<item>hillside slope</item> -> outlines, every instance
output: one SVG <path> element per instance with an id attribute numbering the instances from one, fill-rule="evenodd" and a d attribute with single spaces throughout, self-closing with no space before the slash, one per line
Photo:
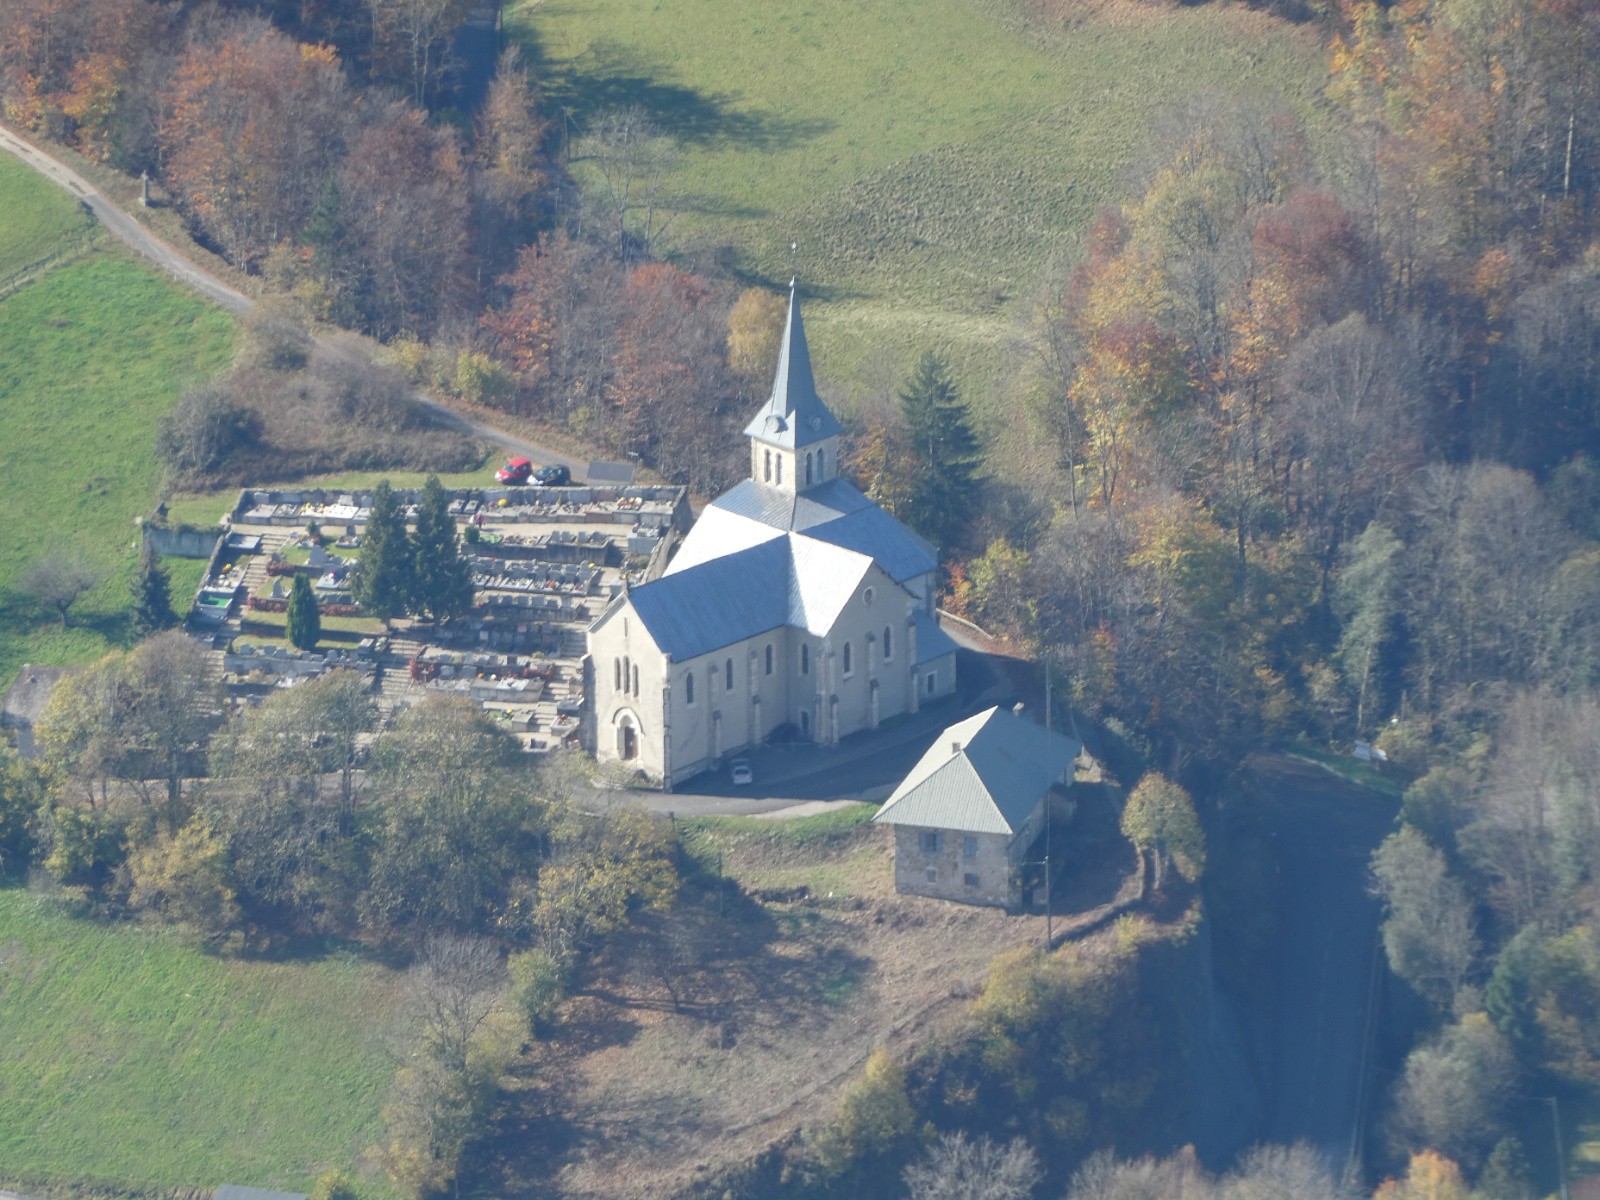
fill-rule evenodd
<path id="1" fill-rule="evenodd" d="M 1203 94 L 1221 94 L 1290 110 L 1316 128 L 1327 121 L 1318 104 L 1324 73 L 1320 32 L 1225 4 L 1177 8 L 1111 6 L 1050 34 L 1026 24 L 1000 0 L 786 0 L 758 5 L 719 0 L 640 5 L 628 0 L 521 0 L 507 9 L 507 28 L 533 51 L 541 84 L 580 134 L 597 111 L 636 103 L 686 147 L 667 188 L 684 205 L 667 238 L 692 257 L 729 254 L 738 270 L 779 283 L 796 268 L 810 288 L 836 304 L 816 309 L 818 365 L 834 380 L 858 376 L 869 344 L 888 343 L 908 352 L 931 341 L 992 347 L 1004 323 L 985 320 L 1027 292 L 1049 259 L 1072 246 L 1096 208 L 1121 196 L 1123 174 L 1147 143 L 1153 116 Z M 581 177 L 589 169 L 578 137 L 573 166 Z"/>

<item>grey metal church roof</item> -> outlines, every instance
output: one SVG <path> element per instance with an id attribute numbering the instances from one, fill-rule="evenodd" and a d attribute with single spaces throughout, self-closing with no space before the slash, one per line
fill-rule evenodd
<path id="1" fill-rule="evenodd" d="M 949 727 L 942 732 L 872 820 L 880 823 L 975 833 L 1015 834 L 1055 782 L 1061 781 L 1082 749 L 1080 743 L 997 706 Z"/>
<path id="2" fill-rule="evenodd" d="M 684 661 L 788 624 L 825 637 L 872 564 L 870 557 L 798 535 L 775 537 L 672 572 L 629 591 L 633 607 L 659 649 L 673 661 Z"/>
<path id="3" fill-rule="evenodd" d="M 776 533 L 795 532 L 872 557 L 887 574 L 901 583 L 936 570 L 938 557 L 932 545 L 887 513 L 844 479 L 836 478 L 796 495 L 746 479 L 713 502 L 694 525 L 668 571 L 707 560 L 761 540 L 761 527 Z"/>
<path id="4" fill-rule="evenodd" d="M 916 626 L 916 665 L 921 665 L 934 659 L 955 653 L 958 646 L 939 625 L 936 619 L 924 609 L 919 608 L 914 615 Z"/>
<path id="5" fill-rule="evenodd" d="M 789 449 L 797 449 L 842 433 L 842 427 L 817 394 L 795 287 L 792 282 L 789 306 L 773 388 L 768 400 L 746 427 L 745 434 L 765 443 Z"/>

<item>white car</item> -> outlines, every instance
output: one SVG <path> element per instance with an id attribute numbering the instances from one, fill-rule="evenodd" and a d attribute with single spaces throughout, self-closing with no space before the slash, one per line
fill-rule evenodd
<path id="1" fill-rule="evenodd" d="M 743 759 L 736 759 L 731 762 L 730 767 L 731 782 L 735 785 L 747 785 L 753 783 L 753 773 L 749 760 Z"/>

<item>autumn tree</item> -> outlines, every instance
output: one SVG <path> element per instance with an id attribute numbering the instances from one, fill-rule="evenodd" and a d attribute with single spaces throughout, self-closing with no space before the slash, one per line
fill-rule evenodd
<path id="1" fill-rule="evenodd" d="M 514 885 L 538 868 L 542 817 L 525 777 L 514 770 L 518 744 L 463 696 L 433 694 L 414 707 L 374 746 L 368 778 L 369 793 L 380 802 L 368 891 L 363 900 L 363 919 L 378 929 L 469 932 L 486 929 L 505 912 Z"/>
<path id="2" fill-rule="evenodd" d="M 343 149 L 353 104 L 336 53 L 329 47 L 298 44 L 258 19 L 234 22 L 214 41 L 197 42 L 182 55 L 172 79 L 161 134 L 166 179 L 183 205 L 237 267 L 254 267 L 277 242 L 294 237 L 310 214 Z"/>
<path id="3" fill-rule="evenodd" d="M 469 207 L 466 160 L 454 128 L 430 124 L 421 110 L 394 102 L 375 111 L 353 137 L 336 173 L 342 253 L 337 268 L 354 276 L 353 297 L 367 327 L 383 339 L 403 330 L 430 338 L 441 320 L 462 314 L 467 295 L 466 259 Z"/>
<path id="4" fill-rule="evenodd" d="M 364 0 L 371 14 L 374 74 L 405 89 L 412 104 L 422 108 L 432 107 L 440 98 L 448 72 L 452 69 L 451 42 L 471 9 L 466 0 Z"/>
<path id="5" fill-rule="evenodd" d="M 737 473 L 733 417 L 735 392 L 725 366 L 725 312 L 721 298 L 705 279 L 666 264 L 646 264 L 631 271 L 622 293 L 614 370 L 607 389 L 621 448 L 656 464 L 665 475 L 706 491 L 715 491 Z"/>
<path id="6" fill-rule="evenodd" d="M 887 1156 L 910 1135 L 915 1115 L 907 1096 L 905 1071 L 886 1048 L 879 1046 L 872 1051 L 859 1078 L 845 1091 L 833 1119 L 812 1135 L 811 1149 L 825 1173 L 836 1177 L 868 1160 Z"/>
<path id="7" fill-rule="evenodd" d="M 1374 1200 L 1468 1200 L 1470 1192 L 1458 1163 L 1433 1150 L 1425 1150 L 1411 1156 L 1406 1175 L 1400 1179 L 1386 1179 L 1374 1194 Z"/>
<path id="8" fill-rule="evenodd" d="M 747 381 L 753 393 L 766 387 L 775 374 L 787 309 L 781 296 L 762 288 L 749 288 L 741 293 L 728 314 L 727 357 L 729 368 Z"/>
<path id="9" fill-rule="evenodd" d="M 1191 800 L 1184 789 L 1158 774 L 1151 773 L 1144 776 L 1127 797 L 1121 821 L 1122 832 L 1142 854 L 1150 854 L 1155 870 L 1154 886 L 1158 892 L 1163 886 L 1166 865 L 1171 862 L 1187 881 L 1196 882 L 1206 866 L 1204 836 Z"/>
<path id="10" fill-rule="evenodd" d="M 1472 1166 L 1480 1163 L 1504 1130 L 1502 1119 L 1507 1098 L 1516 1078 L 1516 1061 L 1507 1042 L 1482 1013 L 1474 1013 L 1463 1018 L 1411 1052 L 1394 1096 L 1391 1130 L 1398 1145 L 1410 1150 L 1431 1149 Z"/>
<path id="11" fill-rule="evenodd" d="M 532 240 L 533 228 L 541 208 L 548 181 L 543 149 L 550 122 L 541 114 L 541 96 L 517 45 L 503 49 L 484 103 L 474 123 L 472 176 L 474 256 L 480 294 L 487 291 L 512 265 L 517 249 Z"/>
<path id="12" fill-rule="evenodd" d="M 209 826 L 226 843 L 235 882 L 254 918 L 332 932 L 346 932 L 353 924 L 356 897 L 363 881 L 362 849 L 357 840 L 355 769 L 360 739 L 376 727 L 376 707 L 369 682 L 353 671 L 338 670 L 274 693 L 261 703 L 235 717 L 213 742 L 213 773 L 223 782 L 206 792 L 205 809 Z"/>
<path id="13" fill-rule="evenodd" d="M 226 846 L 201 819 L 192 819 L 176 832 L 140 847 L 129 856 L 128 869 L 132 887 L 128 903 L 135 912 L 148 913 L 185 930 L 201 940 L 213 942 L 223 938 L 237 927 L 241 914 L 230 885 Z"/>

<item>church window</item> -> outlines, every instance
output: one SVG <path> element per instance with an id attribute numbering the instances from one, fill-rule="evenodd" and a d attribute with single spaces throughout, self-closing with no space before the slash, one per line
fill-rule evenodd
<path id="1" fill-rule="evenodd" d="M 883 635 L 883 648 L 884 660 L 887 662 L 893 660 L 893 634 L 892 627 L 886 625 Z"/>
<path id="2" fill-rule="evenodd" d="M 725 683 L 725 688 L 730 690 L 734 687 L 733 678 L 733 661 L 731 657 L 726 660 L 724 673 Z"/>
<path id="3" fill-rule="evenodd" d="M 763 478 L 765 482 L 770 482 L 772 478 L 772 455 L 770 449 L 763 452 L 764 457 Z"/>
<path id="4" fill-rule="evenodd" d="M 638 697 L 640 688 L 640 679 L 638 666 L 636 664 L 632 669 L 632 693 L 634 697 Z"/>
<path id="5" fill-rule="evenodd" d="M 848 678 L 852 673 L 853 669 L 852 648 L 851 643 L 847 641 L 843 644 L 842 655 L 842 667 L 844 675 Z"/>
<path id="6" fill-rule="evenodd" d="M 816 453 L 817 478 L 819 483 L 827 478 L 824 463 L 826 450 L 820 447 Z"/>
<path id="7" fill-rule="evenodd" d="M 693 705 L 695 701 L 694 675 L 692 671 L 686 674 L 685 681 L 685 697 L 687 705 Z"/>
<path id="8" fill-rule="evenodd" d="M 937 672 L 931 672 L 926 675 L 926 693 L 931 696 L 935 693 L 937 682 Z"/>
<path id="9" fill-rule="evenodd" d="M 625 692 L 628 687 L 628 683 L 630 675 L 630 660 L 628 656 L 624 656 L 622 660 L 621 670 L 622 684 L 622 688 Z M 635 694 L 637 690 L 635 686 Z"/>
<path id="10" fill-rule="evenodd" d="M 776 458 L 775 473 L 775 483 L 780 486 L 783 481 L 783 458 L 781 454 Z"/>
<path id="11" fill-rule="evenodd" d="M 805 461 L 805 481 L 807 486 L 811 486 L 813 479 L 813 455 L 808 451 Z"/>
<path id="12" fill-rule="evenodd" d="M 768 644 L 765 649 L 765 674 L 769 676 L 773 673 L 774 665 L 774 650 L 772 645 Z"/>
<path id="13" fill-rule="evenodd" d="M 800 648 L 801 652 L 800 658 L 801 666 L 801 670 L 803 674 L 809 674 L 809 646 L 803 643 Z"/>
<path id="14" fill-rule="evenodd" d="M 621 659 L 614 659 L 614 690 L 619 692 L 623 690 L 624 685 Z"/>

